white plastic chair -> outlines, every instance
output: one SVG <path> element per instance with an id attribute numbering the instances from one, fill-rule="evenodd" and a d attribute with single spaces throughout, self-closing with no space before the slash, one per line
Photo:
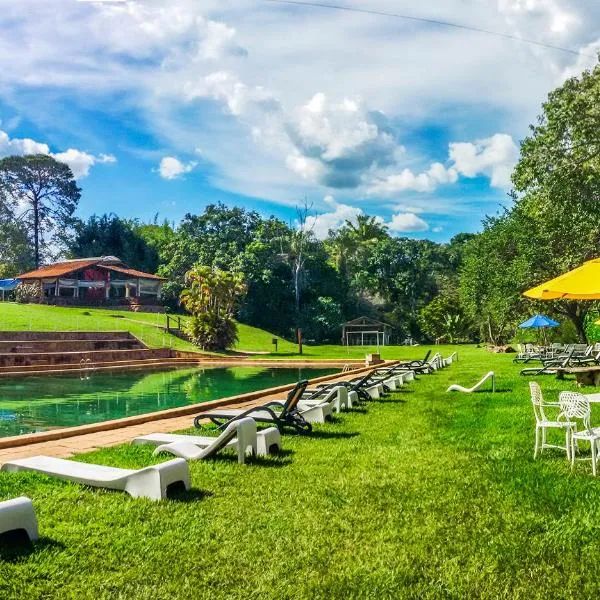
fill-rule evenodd
<path id="1" fill-rule="evenodd" d="M 580 431 L 574 430 L 571 434 L 571 446 L 570 451 L 571 465 L 574 465 L 578 441 L 589 441 L 591 448 L 592 472 L 596 477 L 598 454 L 598 443 L 600 440 L 600 428 L 592 428 L 590 422 L 591 411 L 589 402 L 585 396 L 577 392 L 561 392 L 559 396 L 560 407 L 562 412 L 567 419 L 574 420 L 579 420 L 582 422 L 584 429 Z"/>
<path id="2" fill-rule="evenodd" d="M 548 419 L 544 409 L 549 407 L 556 408 L 562 408 L 562 405 L 558 403 L 544 402 L 543 395 L 540 386 L 535 382 L 530 382 L 530 387 L 531 397 L 536 423 L 535 439 L 534 460 L 537 456 L 538 451 L 542 451 L 546 448 L 556 448 L 566 451 L 567 459 L 571 460 L 572 434 L 576 428 L 576 423 L 569 421 L 567 416 L 561 410 L 555 420 Z M 558 429 L 565 432 L 565 446 L 547 443 L 546 438 L 546 433 L 548 429 Z"/>

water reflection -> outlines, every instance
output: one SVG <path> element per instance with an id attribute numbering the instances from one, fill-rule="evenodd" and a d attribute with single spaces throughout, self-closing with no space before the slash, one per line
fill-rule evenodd
<path id="1" fill-rule="evenodd" d="M 193 368 L 111 372 L 97 371 L 83 378 L 77 373 L 55 376 L 48 375 L 13 378 L 0 378 L 0 437 L 36 432 L 58 427 L 81 425 L 157 411 L 226 397 L 293 382 L 303 377 L 311 378 L 335 372 L 335 369 L 300 369 L 256 367 L 233 367 L 229 368 Z"/>

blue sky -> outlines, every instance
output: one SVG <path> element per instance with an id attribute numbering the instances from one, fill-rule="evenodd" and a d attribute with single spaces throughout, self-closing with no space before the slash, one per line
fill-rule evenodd
<path id="1" fill-rule="evenodd" d="M 293 220 L 296 206 L 306 197 L 313 206 L 312 224 L 318 236 L 363 212 L 379 216 L 393 234 L 444 240 L 461 231 L 477 231 L 483 216 L 508 203 L 511 169 L 518 157 L 518 148 L 548 91 L 592 64 L 600 43 L 594 25 L 600 17 L 600 7 L 569 0 L 432 1 L 421 7 L 407 0 L 341 0 L 339 4 L 457 22 L 570 48 L 580 53 L 568 54 L 473 32 L 368 15 L 270 3 L 259 0 L 154 1 L 0 0 L 0 155 L 38 151 L 50 153 L 70 164 L 83 190 L 79 216 L 108 212 L 149 221 L 157 214 L 174 222 L 216 200 Z"/>

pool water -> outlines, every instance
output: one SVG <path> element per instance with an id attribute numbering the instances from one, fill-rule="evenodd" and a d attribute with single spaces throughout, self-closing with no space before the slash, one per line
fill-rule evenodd
<path id="1" fill-rule="evenodd" d="M 30 376 L 14 378 L 0 378 L 0 437 L 37 432 L 55 428 L 83 425 L 194 404 L 291 383 L 303 378 L 312 378 L 334 373 L 336 369 L 311 369 L 255 367 L 201 368 L 192 367 L 156 370 L 109 372 L 79 372 L 75 374 Z"/>

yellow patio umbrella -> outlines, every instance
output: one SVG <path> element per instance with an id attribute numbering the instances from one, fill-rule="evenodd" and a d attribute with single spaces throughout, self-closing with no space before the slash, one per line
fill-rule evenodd
<path id="1" fill-rule="evenodd" d="M 586 262 L 579 267 L 531 289 L 526 291 L 523 295 L 529 298 L 540 300 L 555 300 L 560 299 L 583 300 L 600 300 L 600 257 Z"/>

